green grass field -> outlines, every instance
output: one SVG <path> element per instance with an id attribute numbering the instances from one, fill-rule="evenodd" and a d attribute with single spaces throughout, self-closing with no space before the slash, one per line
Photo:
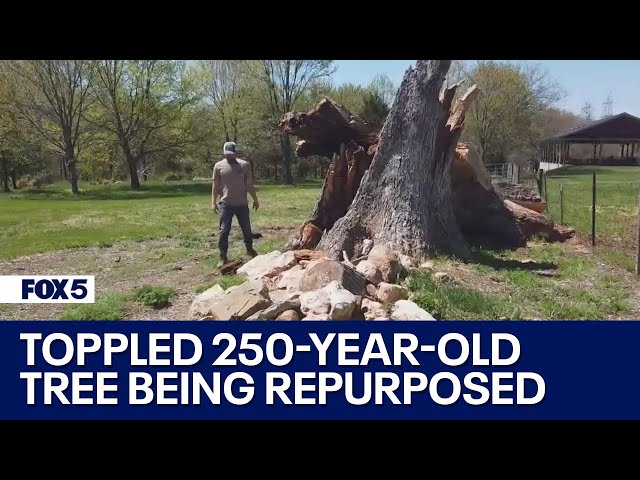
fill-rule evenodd
<path id="1" fill-rule="evenodd" d="M 0 270 L 7 274 L 96 274 L 96 304 L 90 306 L 28 305 L 0 305 L 2 318 L 47 319 L 184 319 L 193 296 L 218 282 L 226 288 L 242 280 L 236 277 L 218 277 L 214 268 L 218 258 L 216 243 L 218 217 L 210 210 L 210 183 L 151 182 L 135 193 L 124 184 L 108 186 L 81 185 L 82 196 L 71 195 L 67 184 L 0 194 Z M 593 250 L 583 236 L 590 233 L 591 168 L 575 168 L 549 174 L 548 183 L 550 215 L 559 222 L 559 187 L 562 182 L 564 193 L 564 221 L 577 229 L 580 241 L 566 244 L 547 244 L 541 241 L 531 241 L 529 247 L 513 252 L 474 251 L 474 260 L 466 264 L 442 257 L 434 259 L 436 270 L 449 272 L 455 279 L 453 284 L 438 285 L 427 272 L 417 273 L 407 280 L 417 302 L 440 319 L 587 319 L 632 318 L 640 316 L 640 302 L 636 277 L 632 274 L 635 221 L 640 168 L 598 168 L 598 246 Z M 254 230 L 264 234 L 254 245 L 261 254 L 279 248 L 310 214 L 322 184 L 318 182 L 295 186 L 259 185 L 260 211 L 251 213 Z M 232 257 L 243 255 L 242 239 L 234 222 L 230 253 Z"/>
<path id="2" fill-rule="evenodd" d="M 217 216 L 210 209 L 210 183 L 158 183 L 147 184 L 139 191 L 132 191 L 124 184 L 108 186 L 79 185 L 84 194 L 76 197 L 70 193 L 67 184 L 59 184 L 41 189 L 32 189 L 0 195 L 0 261 L 20 256 L 79 247 L 96 246 L 110 246 L 117 242 L 127 240 L 141 241 L 155 238 L 196 235 L 216 229 Z M 320 185 L 312 183 L 287 187 L 276 185 L 259 185 L 260 211 L 252 213 L 252 221 L 257 230 L 285 228 L 301 223 L 309 213 L 309 209 L 318 194 Z"/>
<path id="3" fill-rule="evenodd" d="M 549 172 L 547 182 L 549 212 L 555 220 L 560 221 L 560 184 L 563 189 L 563 221 L 584 234 L 591 234 L 592 178 L 592 172 L 596 171 L 596 235 L 609 238 L 622 237 L 633 237 L 637 217 L 638 195 L 640 188 L 640 167 L 570 167 Z"/>
<path id="4" fill-rule="evenodd" d="M 635 267 L 634 250 L 637 224 L 638 196 L 640 189 L 640 167 L 570 167 L 550 172 L 547 181 L 549 215 L 559 223 L 561 218 L 560 199 L 560 185 L 563 190 L 563 206 L 562 219 L 565 224 L 573 226 L 579 234 L 590 236 L 592 227 L 592 172 L 596 171 L 596 243 L 597 251 L 611 262 L 633 271 Z"/>

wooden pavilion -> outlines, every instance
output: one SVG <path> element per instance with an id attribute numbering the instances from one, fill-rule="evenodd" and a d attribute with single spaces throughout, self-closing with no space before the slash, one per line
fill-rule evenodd
<path id="1" fill-rule="evenodd" d="M 542 141 L 541 145 L 540 162 L 554 167 L 558 165 L 581 163 L 587 164 L 633 165 L 637 163 L 636 154 L 640 155 L 640 118 L 634 116 L 627 113 L 622 113 L 567 130 Z M 593 157 L 589 160 L 576 161 L 576 159 L 571 157 L 571 146 L 577 144 L 593 144 Z M 602 152 L 602 145 L 620 145 L 620 157 L 603 159 Z"/>

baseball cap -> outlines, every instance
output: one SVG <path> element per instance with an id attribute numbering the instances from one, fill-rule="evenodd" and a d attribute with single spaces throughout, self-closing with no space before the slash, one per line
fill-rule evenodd
<path id="1" fill-rule="evenodd" d="M 237 153 L 236 143 L 232 142 L 226 142 L 225 144 L 224 142 L 223 153 L 226 154 L 233 154 Z"/>

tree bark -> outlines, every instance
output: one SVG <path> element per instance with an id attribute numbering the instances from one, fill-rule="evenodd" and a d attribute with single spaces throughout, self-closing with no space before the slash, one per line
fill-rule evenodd
<path id="1" fill-rule="evenodd" d="M 8 193 L 10 192 L 9 183 L 9 175 L 7 163 L 8 163 L 4 154 L 5 153 L 0 153 L 0 158 L 2 166 L 2 168 L 3 188 L 4 192 Z"/>
<path id="2" fill-rule="evenodd" d="M 479 155 L 471 156 L 467 145 L 458 143 L 467 109 L 479 91 L 474 86 L 453 105 L 457 84 L 440 93 L 450 61 L 418 61 L 415 67 L 406 73 L 386 122 L 381 132 L 354 116 L 345 108 L 328 99 L 322 100 L 315 109 L 305 113 L 287 113 L 280 126 L 284 131 L 299 138 L 295 154 L 302 157 L 317 155 L 332 159 L 321 194 L 313 213 L 287 245 L 289 249 L 317 248 L 328 252 L 332 258 L 339 258 L 344 249 L 351 258 L 360 254 L 363 240 L 371 239 L 376 243 L 385 243 L 398 251 L 414 257 L 421 257 L 436 252 L 450 253 L 464 259 L 469 256 L 467 242 L 491 240 L 490 244 L 506 248 L 524 246 L 531 229 L 523 229 L 512 210 L 508 208 L 493 187 Z"/>
<path id="3" fill-rule="evenodd" d="M 130 153 L 125 152 L 125 157 L 129 169 L 130 181 L 130 187 L 135 190 L 137 190 L 141 187 L 138 175 L 137 166 L 137 159 Z"/>
<path id="4" fill-rule="evenodd" d="M 283 164 L 284 170 L 283 175 L 285 184 L 289 185 L 293 184 L 293 180 L 291 168 L 293 159 L 293 153 L 288 133 L 286 132 L 280 135 L 282 153 L 283 155 Z"/>
<path id="5" fill-rule="evenodd" d="M 300 133 L 310 130 L 317 132 L 298 144 L 298 154 L 338 152 L 329 169 L 318 207 L 309 221 L 325 233 L 317 246 L 337 259 L 343 250 L 351 256 L 359 254 L 364 239 L 372 239 L 376 243 L 384 243 L 398 251 L 414 257 L 421 257 L 437 251 L 451 253 L 462 258 L 468 257 L 468 249 L 457 222 L 453 205 L 450 171 L 467 106 L 473 100 L 476 90 L 472 90 L 451 109 L 456 86 L 448 89 L 440 100 L 439 94 L 451 61 L 419 61 L 414 68 L 407 71 L 378 141 L 375 127 L 358 120 L 345 109 L 330 101 L 318 106 L 317 111 L 332 110 L 332 115 L 326 114 L 327 126 L 341 120 L 338 127 L 326 130 L 304 115 L 286 117 L 282 125 Z M 351 163 L 351 175 L 344 173 L 343 163 Z M 335 182 L 331 177 L 338 177 L 341 181 Z M 297 245 L 305 249 L 309 245 Z"/>
<path id="6" fill-rule="evenodd" d="M 79 194 L 78 181 L 77 163 L 72 153 L 71 157 L 67 157 L 67 168 L 69 175 L 69 180 L 71 185 L 72 193 Z"/>
<path id="7" fill-rule="evenodd" d="M 62 179 L 67 180 L 69 180 L 68 170 L 67 166 L 66 157 L 62 156 L 60 159 L 61 169 L 61 175 Z"/>
<path id="8" fill-rule="evenodd" d="M 15 169 L 10 172 L 10 173 L 13 189 L 16 190 L 18 189 L 17 185 L 17 181 L 16 176 L 17 178 L 17 173 Z"/>
<path id="9" fill-rule="evenodd" d="M 451 189 L 450 170 L 466 107 L 466 101 L 459 102 L 454 111 L 449 111 L 456 88 L 447 90 L 441 101 L 438 97 L 451 61 L 418 61 L 415 68 L 406 73 L 391 111 L 382 130 L 377 151 L 349 210 L 323 237 L 318 247 L 336 257 L 344 250 L 352 256 L 365 239 L 386 244 L 395 250 L 414 257 L 422 257 L 437 252 L 446 252 L 465 259 L 470 255 L 455 217 Z M 472 94 L 464 97 L 471 100 Z"/>
<path id="10" fill-rule="evenodd" d="M 520 229 L 528 237 L 538 235 L 548 241 L 563 241 L 572 237 L 575 233 L 573 228 L 556 225 L 552 220 L 533 210 L 529 209 L 509 200 L 505 200 L 504 204 L 513 214 Z"/>

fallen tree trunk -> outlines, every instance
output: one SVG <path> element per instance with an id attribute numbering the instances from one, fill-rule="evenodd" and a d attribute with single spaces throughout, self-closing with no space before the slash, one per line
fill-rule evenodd
<path id="1" fill-rule="evenodd" d="M 513 214 L 519 227 L 527 237 L 537 235 L 549 241 L 564 241 L 574 236 L 575 232 L 572 228 L 556 225 L 552 220 L 537 212 L 527 208 L 509 200 L 505 200 L 505 205 Z"/>
<path id="2" fill-rule="evenodd" d="M 462 258 L 468 257 L 467 241 L 489 237 L 492 244 L 508 248 L 523 246 L 532 228 L 521 228 L 523 224 L 492 187 L 490 178 L 478 156 L 470 155 L 468 145 L 457 143 L 463 128 L 465 114 L 478 92 L 475 86 L 453 104 L 457 85 L 440 92 L 450 61 L 418 61 L 415 67 L 407 71 L 385 124 L 381 132 L 354 116 L 344 107 L 328 99 L 321 101 L 317 107 L 305 113 L 288 113 L 282 121 L 281 129 L 299 138 L 295 153 L 301 157 L 319 155 L 332 159 L 319 199 L 312 214 L 288 245 L 288 249 L 323 249 L 336 259 L 345 251 L 352 258 L 361 254 L 363 240 L 371 239 L 376 243 L 385 243 L 405 254 L 419 258 L 434 252 L 451 253 Z"/>

